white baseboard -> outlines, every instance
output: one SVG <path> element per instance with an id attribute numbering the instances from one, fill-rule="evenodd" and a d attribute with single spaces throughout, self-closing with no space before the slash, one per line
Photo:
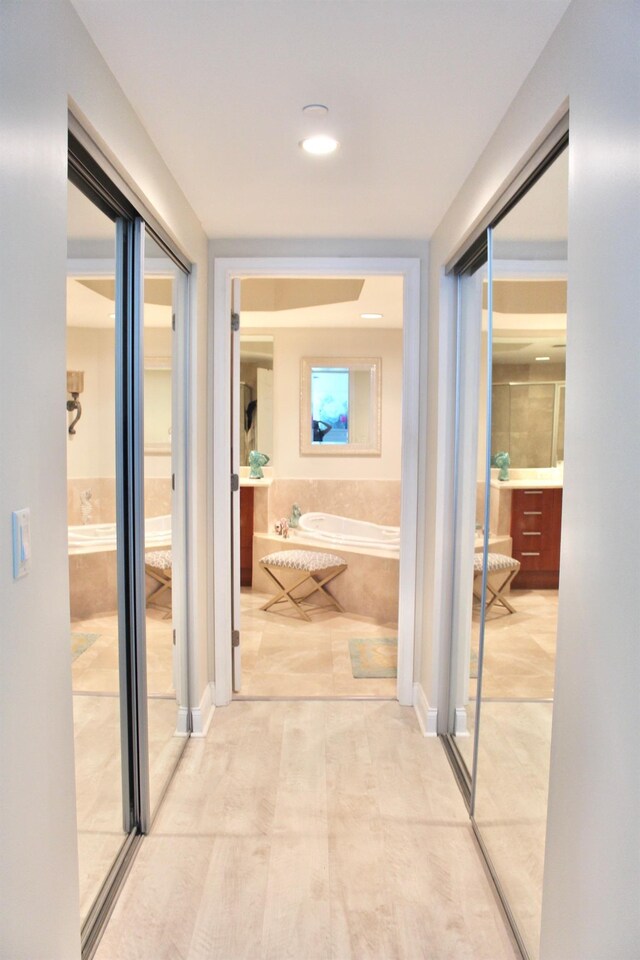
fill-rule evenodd
<path id="1" fill-rule="evenodd" d="M 206 686 L 199 705 L 191 711 L 192 720 L 192 737 L 206 737 L 213 718 L 215 707 L 215 691 L 213 682 L 209 682 Z"/>
<path id="2" fill-rule="evenodd" d="M 437 708 L 430 707 L 425 693 L 420 683 L 415 682 L 413 689 L 414 694 L 413 701 L 414 709 L 421 729 L 424 736 L 434 737 L 437 736 Z"/>
<path id="3" fill-rule="evenodd" d="M 189 709 L 185 707 L 179 707 L 178 710 L 176 728 L 174 736 L 179 737 L 185 737 L 189 736 Z"/>
<path id="4" fill-rule="evenodd" d="M 467 719 L 467 710 L 463 707 L 456 707 L 455 712 L 454 731 L 457 738 L 470 736 Z"/>

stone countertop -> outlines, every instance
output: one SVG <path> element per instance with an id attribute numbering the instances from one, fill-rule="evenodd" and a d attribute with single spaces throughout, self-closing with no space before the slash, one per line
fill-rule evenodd
<path id="1" fill-rule="evenodd" d="M 509 480 L 503 481 L 498 480 L 499 469 L 492 468 L 491 473 L 491 486 L 498 489 L 550 489 L 563 487 L 563 468 L 510 468 L 509 473 Z"/>
<path id="2" fill-rule="evenodd" d="M 265 477 L 261 479 L 256 479 L 240 476 L 240 487 L 268 487 L 272 484 L 273 480 L 271 477 Z"/>
<path id="3" fill-rule="evenodd" d="M 499 489 L 543 489 L 562 488 L 563 484 L 562 480 L 542 479 L 519 479 L 515 478 L 507 481 L 491 480 L 491 487 Z"/>

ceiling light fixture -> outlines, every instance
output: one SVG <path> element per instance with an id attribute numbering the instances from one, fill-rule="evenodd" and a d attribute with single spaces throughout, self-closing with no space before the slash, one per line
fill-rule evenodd
<path id="1" fill-rule="evenodd" d="M 324 123 L 329 111 L 326 105 L 318 103 L 311 103 L 302 108 L 303 115 L 311 119 L 313 126 L 309 131 L 309 135 L 299 141 L 299 146 L 306 152 L 318 156 L 325 156 L 335 152 L 339 145 L 337 139 L 327 132 Z"/>
<path id="2" fill-rule="evenodd" d="M 320 134 L 303 139 L 300 143 L 301 148 L 310 154 L 319 156 L 332 154 L 338 148 L 339 144 L 337 140 L 325 134 Z"/>
<path id="3" fill-rule="evenodd" d="M 535 358 L 536 361 L 549 361 L 551 357 L 547 356 L 540 356 Z"/>
<path id="4" fill-rule="evenodd" d="M 382 319 L 384 314 L 378 313 L 363 313 L 360 315 L 362 319 L 372 320 L 377 319 Z"/>

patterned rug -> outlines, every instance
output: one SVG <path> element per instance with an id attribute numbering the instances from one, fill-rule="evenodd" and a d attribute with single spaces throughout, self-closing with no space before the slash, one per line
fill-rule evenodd
<path id="1" fill-rule="evenodd" d="M 93 633 L 71 632 L 71 641 L 72 661 L 74 661 L 90 647 L 101 635 Z"/>
<path id="2" fill-rule="evenodd" d="M 349 647 L 352 665 L 352 673 L 354 678 L 395 678 L 397 674 L 397 637 L 383 638 L 367 637 L 369 638 L 349 638 Z"/>

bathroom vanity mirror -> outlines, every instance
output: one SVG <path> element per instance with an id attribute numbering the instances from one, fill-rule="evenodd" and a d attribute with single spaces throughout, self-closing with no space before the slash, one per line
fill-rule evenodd
<path id="1" fill-rule="evenodd" d="M 301 359 L 300 425 L 300 454 L 305 455 L 351 456 L 356 455 L 379 456 L 381 451 L 380 418 L 381 396 L 381 358 L 310 357 Z"/>
<path id="2" fill-rule="evenodd" d="M 171 455 L 172 382 L 171 357 L 144 357 L 144 455 Z"/>
<path id="3" fill-rule="evenodd" d="M 273 367 L 274 341 L 272 336 L 256 335 L 240 335 L 240 420 L 241 424 L 239 460 L 241 466 L 247 466 L 249 462 L 249 451 L 258 450 L 270 457 L 270 465 L 273 466 Z"/>

